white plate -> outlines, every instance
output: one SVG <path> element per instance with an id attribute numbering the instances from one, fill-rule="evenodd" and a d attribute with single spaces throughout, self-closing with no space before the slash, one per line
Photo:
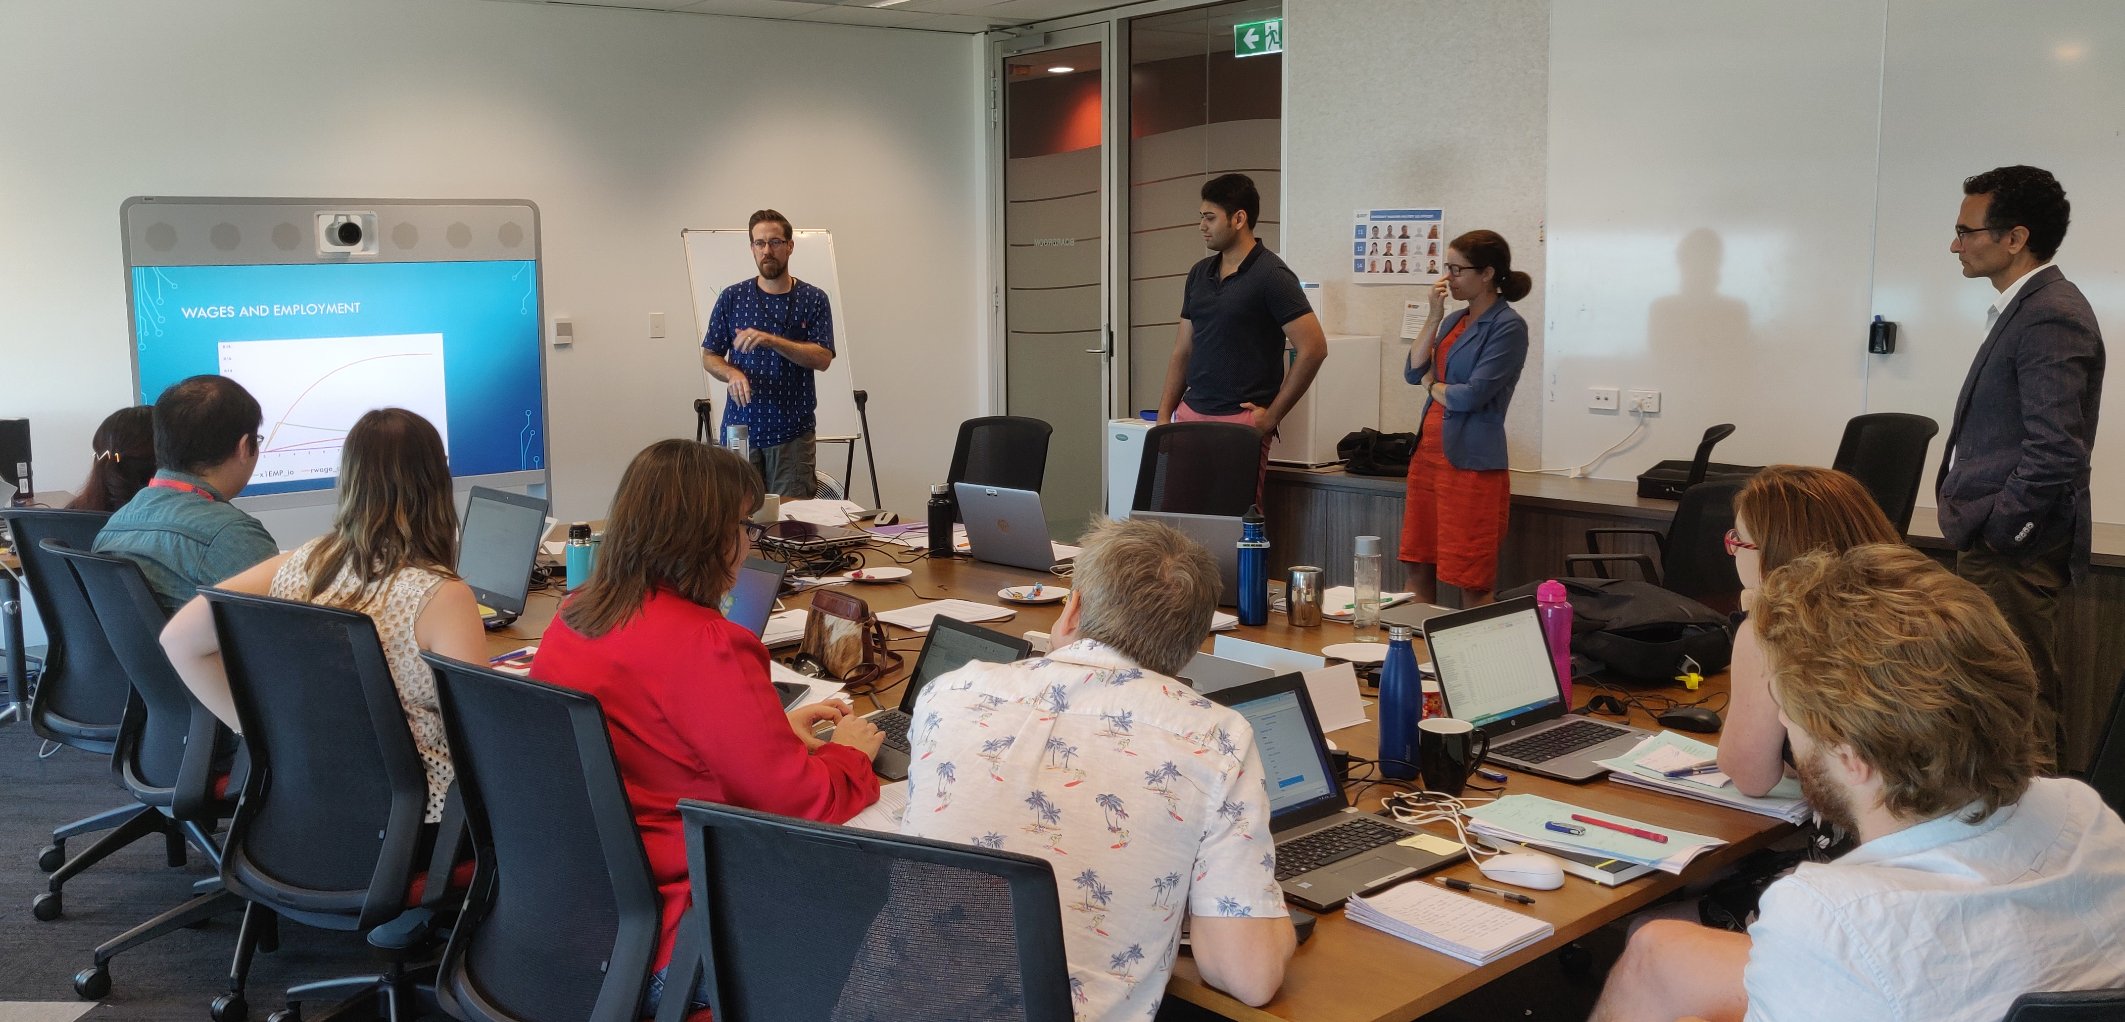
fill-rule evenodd
<path id="1" fill-rule="evenodd" d="M 900 581 L 909 577 L 913 573 L 908 568 L 896 566 L 884 566 L 872 568 L 865 568 L 849 572 L 845 577 L 850 581 L 859 583 L 880 584 Z"/>
<path id="2" fill-rule="evenodd" d="M 1036 587 L 1032 585 L 1008 587 L 998 591 L 998 597 L 1010 602 L 1025 604 L 1047 604 L 1062 601 L 1069 596 L 1070 590 L 1059 586 L 1042 584 Z M 1038 595 L 1032 595 L 1037 587 Z"/>
<path id="3" fill-rule="evenodd" d="M 1349 661 L 1356 664 L 1371 664 L 1384 662 L 1388 646 L 1387 642 L 1346 642 L 1323 647 L 1320 652 L 1325 656 Z"/>

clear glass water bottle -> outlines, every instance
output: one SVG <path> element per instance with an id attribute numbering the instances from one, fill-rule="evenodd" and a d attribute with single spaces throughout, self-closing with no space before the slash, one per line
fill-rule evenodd
<path id="1" fill-rule="evenodd" d="M 1353 573 L 1352 622 L 1356 641 L 1373 642 L 1379 641 L 1381 590 L 1381 565 L 1380 538 L 1376 536 L 1357 536 L 1356 540 Z"/>
<path id="2" fill-rule="evenodd" d="M 749 460 L 750 451 L 749 440 L 749 426 L 742 424 L 728 424 L 725 428 L 725 447 L 743 459 Z"/>

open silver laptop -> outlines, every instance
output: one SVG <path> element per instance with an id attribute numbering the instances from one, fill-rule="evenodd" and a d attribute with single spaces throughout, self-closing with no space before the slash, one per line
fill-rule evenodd
<path id="1" fill-rule="evenodd" d="M 1608 773 L 1596 761 L 1621 755 L 1650 735 L 1649 731 L 1569 713 L 1533 597 L 1529 596 L 1429 619 L 1425 634 L 1448 715 L 1482 728 L 1491 740 L 1487 760 L 1530 773 L 1573 782 L 1591 781 Z"/>
<path id="2" fill-rule="evenodd" d="M 1057 561 L 1038 493 L 1033 491 L 960 482 L 955 489 L 966 530 L 970 554 L 977 560 L 1040 571 L 1049 570 Z"/>
<path id="3" fill-rule="evenodd" d="M 1240 713 L 1252 727 L 1267 783 L 1271 813 L 1270 827 L 1276 848 L 1276 878 L 1288 899 L 1315 912 L 1333 909 L 1349 898 L 1449 864 L 1465 854 L 1456 843 L 1450 852 L 1435 852 L 1399 843 L 1424 830 L 1352 808 L 1331 766 L 1326 744 L 1302 674 L 1292 673 L 1217 691 L 1207 697 Z"/>
<path id="4" fill-rule="evenodd" d="M 1237 552 L 1243 529 L 1242 518 L 1236 517 L 1135 510 L 1130 513 L 1130 518 L 1162 522 L 1181 532 L 1209 552 L 1219 568 L 1221 584 L 1220 606 L 1236 606 L 1239 591 Z"/>

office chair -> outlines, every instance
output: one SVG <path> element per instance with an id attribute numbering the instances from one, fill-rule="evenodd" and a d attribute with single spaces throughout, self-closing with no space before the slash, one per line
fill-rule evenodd
<path id="1" fill-rule="evenodd" d="M 2125 679 L 2121 679 L 2114 693 L 2106 725 L 2097 738 L 2086 772 L 2087 781 L 2113 810 L 2125 815 Z"/>
<path id="2" fill-rule="evenodd" d="M 142 816 L 176 842 L 188 842 L 208 857 L 219 872 L 222 849 L 210 833 L 235 807 L 227 794 L 230 764 L 236 753 L 236 740 L 187 690 L 158 642 L 165 617 L 137 563 L 121 558 L 76 550 L 49 539 L 41 548 L 58 556 L 79 583 L 113 651 L 131 681 L 133 691 L 112 756 L 115 779 L 149 812 Z M 206 892 L 154 917 L 95 948 L 92 966 L 75 976 L 75 990 L 87 999 L 102 999 L 110 989 L 109 961 L 121 952 L 243 906 L 241 900 L 221 890 L 217 879 L 205 881 Z M 43 896 L 57 900 L 56 891 Z"/>
<path id="3" fill-rule="evenodd" d="M 824 824 L 688 800 L 678 804 L 688 844 L 693 903 L 668 970 L 658 1022 L 676 1022 L 686 1014 L 688 995 L 705 967 L 710 1006 L 717 1022 L 868 1017 L 913 1022 L 952 1019 L 1008 1019 L 1026 1022 L 1069 1022 L 1073 1014 L 1054 873 L 1046 861 L 1012 853 Z"/>
<path id="4" fill-rule="evenodd" d="M 439 833 L 425 831 L 426 779 L 373 621 L 361 612 L 205 588 L 249 759 L 241 800 L 224 839 L 221 880 L 246 903 L 226 993 L 212 1003 L 214 1022 L 235 1022 L 247 1014 L 246 985 L 253 952 L 274 933 L 276 917 L 330 930 L 363 932 L 388 965 L 383 973 L 299 985 L 286 991 L 289 1008 L 275 1019 L 293 1019 L 303 1001 L 348 998 L 312 1022 L 345 1014 L 414 1018 L 417 979 L 406 966 L 430 953 L 430 938 L 453 885 L 449 861 L 458 841 L 447 819 Z M 438 852 L 425 876 L 416 855 L 430 840 Z"/>
<path id="5" fill-rule="evenodd" d="M 50 540 L 78 550 L 88 550 L 109 516 L 104 512 L 18 509 L 0 512 L 11 529 L 29 593 L 39 609 L 49 640 L 39 681 L 31 697 L 30 722 L 36 734 L 47 741 L 96 755 L 109 756 L 116 746 L 123 717 L 133 690 L 73 572 L 43 544 Z M 66 881 L 134 841 L 165 830 L 160 817 L 146 806 L 132 802 L 53 829 L 51 843 L 40 852 L 37 867 L 50 874 L 48 889 L 33 902 L 33 915 L 40 920 L 56 919 L 63 911 L 62 888 Z M 100 831 L 109 832 L 70 860 L 66 853 L 67 839 Z M 173 837 L 169 849 L 169 863 L 179 867 L 185 862 L 182 838 Z"/>
<path id="6" fill-rule="evenodd" d="M 1261 435 L 1250 427 L 1234 423 L 1208 422 L 1182 422 L 1157 425 L 1147 432 L 1132 506 L 1133 510 L 1240 517 L 1256 502 L 1261 462 Z"/>
<path id="7" fill-rule="evenodd" d="M 1645 528 L 1598 528 L 1585 530 L 1588 553 L 1566 555 L 1566 573 L 1575 576 L 1580 566 L 1591 566 L 1598 577 L 1610 579 L 1609 566 L 1620 562 L 1638 565 L 1644 579 L 1726 614 L 1738 609 L 1742 586 L 1731 557 L 1724 549 L 1724 534 L 1734 526 L 1733 501 L 1745 482 L 1739 478 L 1706 481 L 1685 491 L 1666 532 Z M 1659 554 L 1658 567 L 1650 555 L 1601 551 L 1600 536 L 1642 535 L 1655 540 Z"/>
<path id="8" fill-rule="evenodd" d="M 1926 473 L 1926 457 L 1930 441 L 1939 431 L 1934 419 L 1915 414 L 1887 412 L 1864 414 L 1849 420 L 1831 467 L 1852 475 L 1868 490 L 1900 536 L 1905 535 Z"/>
<path id="9" fill-rule="evenodd" d="M 598 701 L 588 695 L 431 654 L 423 656 L 435 673 L 458 786 L 478 865 L 464 909 L 438 968 L 437 997 L 445 1012 L 465 1022 L 631 1022 L 636 1019 L 659 942 L 661 901 L 635 823 Z"/>
<path id="10" fill-rule="evenodd" d="M 965 482 L 1039 492 L 1042 486 L 1052 425 L 1037 418 L 1004 415 L 979 417 L 961 422 L 945 483 L 952 503 L 952 519 L 956 524 L 963 521 L 957 502 L 955 483 Z"/>
<path id="11" fill-rule="evenodd" d="M 2036 992 L 2021 994 L 2011 1005 L 2002 1022 L 2125 1022 L 2125 988 L 2074 992 Z"/>

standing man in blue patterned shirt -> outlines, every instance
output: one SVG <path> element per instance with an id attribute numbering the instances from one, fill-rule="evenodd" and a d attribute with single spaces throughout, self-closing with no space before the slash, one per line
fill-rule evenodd
<path id="1" fill-rule="evenodd" d="M 831 306 L 826 292 L 788 274 L 794 238 L 790 222 L 774 209 L 753 212 L 748 225 L 752 254 L 759 276 L 729 286 L 719 294 L 703 340 L 703 368 L 728 386 L 723 429 L 742 424 L 749 429 L 749 457 L 770 491 L 786 499 L 811 499 L 817 492 L 815 461 L 816 398 L 814 374 L 826 370 L 835 356 Z"/>

